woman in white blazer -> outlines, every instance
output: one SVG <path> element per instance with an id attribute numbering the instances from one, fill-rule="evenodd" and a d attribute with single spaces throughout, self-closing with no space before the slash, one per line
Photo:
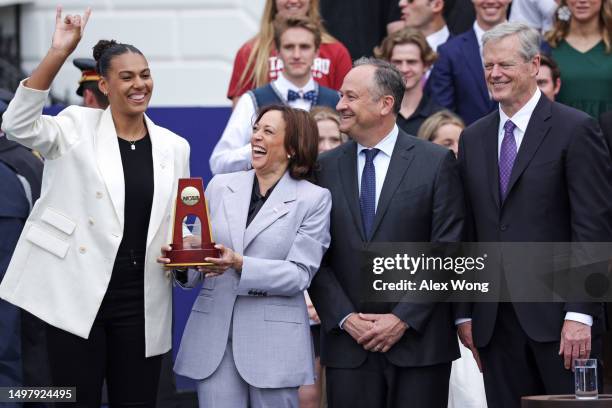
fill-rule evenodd
<path id="1" fill-rule="evenodd" d="M 28 311 L 48 323 L 47 340 L 53 386 L 77 386 L 77 406 L 99 407 L 102 384 L 106 377 L 111 406 L 154 406 L 162 354 L 171 348 L 171 280 L 156 261 L 159 248 L 169 240 L 169 220 L 179 177 L 188 177 L 189 147 L 185 140 L 152 122 L 145 114 L 154 87 L 146 59 L 134 46 L 101 40 L 93 50 L 100 76 L 99 88 L 108 96 L 110 107 L 104 110 L 70 106 L 55 117 L 42 115 L 49 88 L 59 69 L 78 44 L 90 13 L 62 17 L 59 7 L 51 48 L 30 77 L 21 83 L 3 118 L 2 128 L 9 138 L 40 152 L 45 158 L 42 192 L 28 219 L 0 288 L 0 297 Z"/>
<path id="2" fill-rule="evenodd" d="M 329 224 L 331 197 L 330 192 L 307 181 L 312 172 L 317 155 L 318 135 L 316 124 L 306 111 L 283 106 L 270 106 L 263 109 L 256 120 L 251 140 L 253 170 L 215 176 L 207 186 L 206 195 L 209 205 L 213 237 L 221 251 L 221 258 L 207 258 L 214 265 L 174 275 L 183 287 L 193 287 L 203 279 L 203 284 L 184 331 L 175 366 L 177 373 L 197 380 L 199 407 L 218 408 L 298 407 L 298 386 L 313 383 L 314 358 L 307 310 L 303 294 L 317 270 L 330 241 Z"/>

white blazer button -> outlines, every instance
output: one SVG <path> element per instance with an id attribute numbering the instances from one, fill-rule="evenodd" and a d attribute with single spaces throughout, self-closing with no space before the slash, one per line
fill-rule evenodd
<path id="1" fill-rule="evenodd" d="M 93 226 L 95 223 L 94 219 L 91 217 L 90 216 L 88 220 L 89 224 L 89 225 Z"/>
<path id="2" fill-rule="evenodd" d="M 101 199 L 103 196 L 102 192 L 98 191 L 97 193 L 96 191 L 96 198 Z"/>
<path id="3" fill-rule="evenodd" d="M 79 248 L 79 252 L 82 254 L 86 253 L 86 247 L 84 246 L 80 246 Z"/>

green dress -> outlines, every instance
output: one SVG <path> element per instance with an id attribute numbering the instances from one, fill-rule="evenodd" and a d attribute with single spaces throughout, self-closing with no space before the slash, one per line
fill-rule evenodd
<path id="1" fill-rule="evenodd" d="M 575 49 L 564 40 L 557 47 L 552 49 L 552 56 L 558 64 L 561 72 L 561 89 L 556 99 L 559 102 L 574 107 L 587 113 L 597 119 L 601 113 L 612 110 L 612 53 L 607 54 L 602 40 L 587 52 L 583 53 Z"/>

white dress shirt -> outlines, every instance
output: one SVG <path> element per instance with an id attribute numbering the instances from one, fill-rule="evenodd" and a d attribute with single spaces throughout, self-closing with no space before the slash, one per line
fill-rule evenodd
<path id="1" fill-rule="evenodd" d="M 381 151 L 374 157 L 373 162 L 375 169 L 376 190 L 375 205 L 375 211 L 377 208 L 379 199 L 390 162 L 392 153 L 396 143 L 399 131 L 397 125 L 394 126 L 390 133 L 384 138 L 374 147 Z M 357 144 L 357 172 L 359 193 L 361 193 L 361 182 L 363 170 L 365 166 L 365 153 L 360 153 L 364 150 L 369 149 L 361 144 Z"/>
<path id="2" fill-rule="evenodd" d="M 256 118 L 256 107 L 254 99 L 250 93 L 245 93 L 240 98 L 236 105 L 221 137 L 211 154 L 210 163 L 212 174 L 219 174 L 251 169 L 251 152 L 250 140 L 252 133 L 252 127 Z M 302 89 L 292 83 L 282 74 L 271 84 L 275 91 L 284 103 L 291 107 L 307 110 L 311 110 L 311 102 L 300 98 L 287 103 L 288 90 L 292 90 L 302 94 L 312 90 L 319 90 L 312 77 Z"/>
<path id="3" fill-rule="evenodd" d="M 555 0 L 513 0 L 509 21 L 514 22 L 521 22 L 526 24 L 539 31 L 544 32 L 549 30 L 552 26 L 553 16 L 558 6 Z"/>
<path id="4" fill-rule="evenodd" d="M 483 44 L 483 36 L 486 31 L 479 26 L 477 22 L 478 21 L 474 21 L 473 28 L 474 31 L 477 39 L 477 41 L 479 48 L 479 54 L 481 59 L 481 63 L 484 68 Z M 492 96 L 489 90 L 487 89 L 490 98 L 492 99 Z"/>
<path id="5" fill-rule="evenodd" d="M 435 52 L 439 46 L 445 43 L 448 39 L 450 35 L 447 25 L 444 25 L 444 27 L 438 31 L 435 32 L 427 36 L 426 39 L 429 45 L 433 50 Z"/>
<path id="6" fill-rule="evenodd" d="M 391 158 L 398 136 L 399 131 L 397 125 L 395 125 L 389 134 L 373 147 L 379 149 L 380 151 L 374 158 L 373 162 L 375 169 L 375 189 L 376 193 L 375 200 L 375 212 L 378 206 L 378 202 L 389 166 Z M 360 152 L 369 148 L 357 143 L 357 172 L 359 193 L 361 193 L 361 183 L 362 173 L 365 166 L 365 155 Z M 343 324 L 350 315 L 350 314 L 342 319 L 339 324 L 340 328 L 343 328 Z"/>
<path id="7" fill-rule="evenodd" d="M 533 112 L 542 94 L 540 90 L 536 86 L 536 91 L 524 106 L 511 117 L 508 117 L 501 107 L 498 108 L 500 119 L 498 133 L 498 160 L 501 150 L 501 146 L 505 131 L 504 130 L 504 126 L 507 120 L 511 120 L 515 126 L 513 133 L 516 142 L 517 152 L 519 151 L 524 135 Z"/>
<path id="8" fill-rule="evenodd" d="M 481 62 L 484 67 L 483 52 L 483 36 L 486 31 L 481 28 L 478 24 L 477 21 L 474 21 L 473 28 L 474 31 L 476 36 L 478 45 L 479 47 L 479 53 L 481 58 Z"/>
<path id="9" fill-rule="evenodd" d="M 498 132 L 498 159 L 501 149 L 501 145 L 504 135 L 504 125 L 509 118 L 515 125 L 515 128 L 513 132 L 517 148 L 517 155 L 518 153 L 530 119 L 537 104 L 542 96 L 542 94 L 538 87 L 536 91 L 525 105 L 511 117 L 508 117 L 500 107 L 499 110 L 500 120 Z M 587 314 L 572 312 L 567 312 L 565 316 L 565 320 L 570 320 L 579 322 L 592 327 L 593 321 L 593 317 Z M 472 320 L 468 318 L 463 318 L 455 320 L 456 325 Z"/>

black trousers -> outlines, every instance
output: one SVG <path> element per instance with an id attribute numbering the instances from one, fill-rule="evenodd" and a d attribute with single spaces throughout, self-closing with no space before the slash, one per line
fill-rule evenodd
<path id="1" fill-rule="evenodd" d="M 161 366 L 161 356 L 145 358 L 144 317 L 144 273 L 143 264 L 144 254 L 130 255 L 117 257 L 108 289 L 97 316 L 88 339 L 84 339 L 54 327 L 47 326 L 47 343 L 52 381 L 54 386 L 75 386 L 77 403 L 58 404 L 57 406 L 99 408 L 103 381 L 106 379 L 110 407 L 155 407 Z"/>
<path id="2" fill-rule="evenodd" d="M 423 367 L 398 367 L 389 362 L 383 353 L 369 352 L 366 361 L 360 366 L 356 368 L 340 368 L 326 367 L 326 383 L 328 404 L 329 408 L 424 408 L 447 408 L 448 402 L 448 392 L 451 364 L 447 363 Z"/>
<path id="3" fill-rule="evenodd" d="M 519 408 L 521 404 L 520 400 L 522 396 L 533 395 L 558 394 L 574 394 L 574 379 L 573 372 L 564 368 L 564 359 L 558 354 L 560 341 L 545 343 L 536 342 L 529 338 L 520 325 L 511 303 L 500 303 L 492 339 L 487 346 L 478 350 L 482 363 L 487 403 L 489 407 L 504 408 Z M 591 358 L 600 358 L 602 345 L 600 338 L 593 338 Z M 601 364 L 598 370 L 598 381 L 602 378 Z"/>

